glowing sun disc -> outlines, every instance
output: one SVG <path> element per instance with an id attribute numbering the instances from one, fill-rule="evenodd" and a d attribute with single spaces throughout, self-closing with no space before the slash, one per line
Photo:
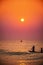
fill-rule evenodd
<path id="1" fill-rule="evenodd" d="M 20 21 L 23 22 L 24 22 L 24 18 L 21 18 Z"/>

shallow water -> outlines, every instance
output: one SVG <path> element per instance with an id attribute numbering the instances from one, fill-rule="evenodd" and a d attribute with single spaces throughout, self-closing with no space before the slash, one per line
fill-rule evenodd
<path id="1" fill-rule="evenodd" d="M 0 49 L 2 52 L 3 53 L 0 52 L 0 65 L 43 65 L 43 53 L 32 53 L 20 55 L 16 55 L 10 54 L 12 55 L 4 53 L 7 52 L 24 52 L 22 51 L 28 52 L 28 49 L 29 51 L 34 44 L 36 47 L 36 51 L 40 51 L 40 48 L 43 47 L 43 43 L 41 42 L 27 41 L 23 41 L 22 43 L 19 41 L 8 42 L 7 40 L 7 42 L 3 41 L 5 42 L 0 42 Z"/>
<path id="2" fill-rule="evenodd" d="M 21 60 L 23 59 L 19 60 L 21 59 L 16 60 L 13 58 L 7 57 L 6 59 L 2 58 L 4 59 L 1 59 L 0 65 L 43 65 L 43 63 L 42 59 L 36 60 Z"/>

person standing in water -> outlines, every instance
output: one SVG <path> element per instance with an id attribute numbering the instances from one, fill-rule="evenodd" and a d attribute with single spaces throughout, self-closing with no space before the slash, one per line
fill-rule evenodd
<path id="1" fill-rule="evenodd" d="M 35 52 L 35 46 L 32 47 L 32 52 Z"/>

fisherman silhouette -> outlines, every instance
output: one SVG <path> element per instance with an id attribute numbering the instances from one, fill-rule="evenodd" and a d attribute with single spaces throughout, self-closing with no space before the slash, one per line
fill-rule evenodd
<path id="1" fill-rule="evenodd" d="M 32 47 L 32 52 L 35 52 L 35 46 Z"/>
<path id="2" fill-rule="evenodd" d="M 35 52 L 35 46 L 33 46 L 31 51 L 29 52 Z"/>
<path id="3" fill-rule="evenodd" d="M 43 49 L 41 47 L 41 53 L 43 53 Z"/>

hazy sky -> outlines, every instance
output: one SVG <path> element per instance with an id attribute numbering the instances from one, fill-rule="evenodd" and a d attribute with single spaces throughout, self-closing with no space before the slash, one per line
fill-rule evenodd
<path id="1" fill-rule="evenodd" d="M 1 16 L 1 20 L 0 23 L 1 21 L 0 30 L 0 36 L 1 34 L 0 39 L 1 40 L 13 40 L 18 39 L 31 40 L 41 40 L 43 35 L 43 20 L 42 19 L 43 15 L 42 6 L 43 8 L 42 4 L 42 0 L 2 0 L 1 2 L 0 0 L 1 4 L 1 11 L 0 12 Z M 24 18 L 25 22 L 24 20 L 24 23 L 21 23 L 20 20 L 22 18 Z"/>

